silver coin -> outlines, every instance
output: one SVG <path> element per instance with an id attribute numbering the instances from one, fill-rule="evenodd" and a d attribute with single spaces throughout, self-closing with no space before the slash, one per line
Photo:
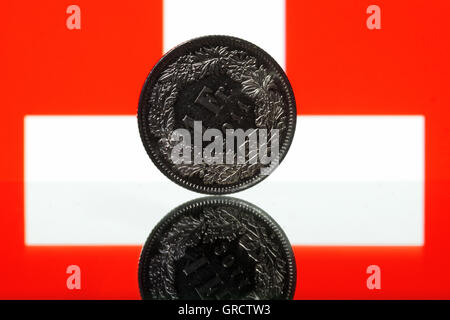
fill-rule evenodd
<path id="1" fill-rule="evenodd" d="M 296 104 L 292 89 L 284 71 L 268 53 L 251 43 L 237 38 L 225 36 L 207 36 L 185 42 L 164 55 L 151 71 L 142 89 L 138 109 L 138 121 L 141 138 L 147 152 L 158 169 L 174 182 L 193 191 L 210 194 L 224 194 L 243 190 L 261 181 L 271 173 L 284 158 L 292 142 L 296 124 Z"/>

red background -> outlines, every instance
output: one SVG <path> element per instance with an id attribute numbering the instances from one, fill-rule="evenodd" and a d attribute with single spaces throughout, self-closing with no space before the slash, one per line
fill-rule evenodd
<path id="1" fill-rule="evenodd" d="M 449 1 L 304 1 L 286 0 L 287 72 L 294 88 L 300 114 L 352 114 L 418 114 L 425 115 L 426 138 L 425 151 L 425 247 L 294 247 L 299 273 L 296 298 L 450 298 L 450 92 L 450 43 L 448 17 Z M 162 54 L 162 1 L 75 1 L 45 1 L 3 1 L 0 13 L 0 68 L 1 72 L 0 119 L 0 298 L 139 298 L 136 269 L 141 246 L 24 246 L 23 119 L 26 114 L 76 115 L 135 114 L 140 90 L 146 75 Z M 82 272 L 82 290 L 68 290 L 66 286 L 66 267 L 72 264 L 80 265 Z M 81 7 L 82 30 L 67 30 L 66 25 L 66 7 L 75 3 Z M 368 30 L 366 26 L 366 7 L 374 3 L 381 7 L 382 30 Z M 366 267 L 374 263 L 381 267 L 381 290 L 368 290 L 366 286 Z"/>

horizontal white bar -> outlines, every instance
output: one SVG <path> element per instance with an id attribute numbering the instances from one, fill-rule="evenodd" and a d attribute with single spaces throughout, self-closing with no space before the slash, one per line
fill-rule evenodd
<path id="1" fill-rule="evenodd" d="M 298 118 L 296 136 L 286 158 L 272 175 L 259 184 L 236 195 L 264 209 L 282 226 L 293 244 L 326 245 L 423 245 L 424 120 L 423 116 L 303 116 Z M 26 116 L 25 121 L 25 185 L 26 241 L 28 245 L 47 244 L 141 244 L 158 221 L 169 211 L 183 202 L 201 196 L 176 185 L 161 174 L 151 162 L 145 152 L 139 137 L 135 116 Z"/>
<path id="2" fill-rule="evenodd" d="M 227 35 L 239 37 L 254 43 L 262 48 L 275 58 L 281 66 L 285 67 L 285 0 L 229 0 L 225 1 L 213 0 L 193 0 L 189 1 L 179 0 L 164 0 L 163 19 L 163 46 L 165 52 L 179 44 L 193 38 L 205 35 Z"/>

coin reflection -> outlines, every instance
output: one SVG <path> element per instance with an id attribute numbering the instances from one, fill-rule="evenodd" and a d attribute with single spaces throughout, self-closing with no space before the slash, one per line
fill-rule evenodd
<path id="1" fill-rule="evenodd" d="M 139 265 L 139 283 L 142 299 L 219 299 L 292 299 L 295 287 L 295 261 L 290 243 L 282 230 L 270 216 L 261 209 L 250 203 L 236 198 L 215 196 L 201 198 L 182 204 L 167 214 L 152 231 L 142 250 Z"/>

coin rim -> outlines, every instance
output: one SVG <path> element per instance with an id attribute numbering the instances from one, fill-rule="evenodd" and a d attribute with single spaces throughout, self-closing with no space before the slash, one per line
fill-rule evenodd
<path id="1" fill-rule="evenodd" d="M 272 217 L 260 208 L 246 201 L 232 197 L 216 196 L 208 196 L 189 201 L 177 207 L 164 216 L 154 228 L 148 237 L 141 251 L 138 266 L 138 280 L 140 295 L 143 300 L 152 299 L 145 294 L 146 290 L 144 281 L 149 260 L 149 255 L 150 249 L 153 245 L 157 245 L 161 236 L 165 229 L 169 227 L 171 223 L 179 217 L 194 209 L 209 205 L 230 205 L 245 210 L 249 211 L 254 214 L 270 227 L 277 236 L 281 243 L 282 247 L 287 259 L 288 269 L 288 283 L 284 299 L 288 300 L 292 300 L 295 292 L 297 279 L 296 262 L 292 247 L 284 231 Z"/>
<path id="2" fill-rule="evenodd" d="M 236 37 L 221 35 L 211 35 L 195 38 L 187 41 L 168 51 L 154 66 L 147 77 L 142 87 L 139 100 L 137 118 L 140 136 L 147 153 L 158 169 L 171 180 L 177 184 L 192 191 L 207 194 L 229 194 L 247 189 L 260 182 L 269 176 L 283 160 L 287 153 L 292 143 L 296 126 L 297 111 L 295 97 L 290 82 L 281 66 L 265 51 L 259 47 L 245 40 Z M 146 119 L 150 106 L 145 100 L 145 93 L 148 92 L 159 77 L 161 73 L 167 65 L 175 61 L 177 57 L 190 52 L 194 49 L 207 45 L 221 45 L 242 48 L 259 60 L 263 65 L 267 65 L 272 67 L 281 80 L 282 90 L 286 94 L 288 114 L 288 123 L 285 138 L 281 146 L 277 165 L 271 164 L 266 175 L 258 174 L 249 179 L 230 186 L 213 187 L 194 183 L 177 173 L 164 161 L 159 153 L 151 147 L 150 135 Z"/>

